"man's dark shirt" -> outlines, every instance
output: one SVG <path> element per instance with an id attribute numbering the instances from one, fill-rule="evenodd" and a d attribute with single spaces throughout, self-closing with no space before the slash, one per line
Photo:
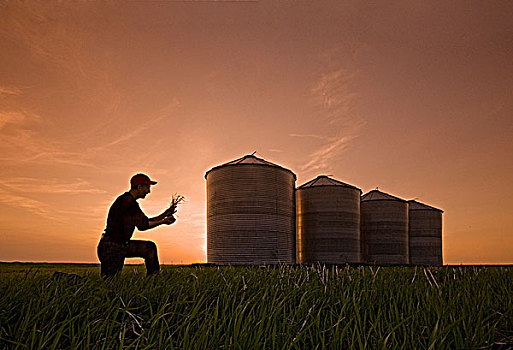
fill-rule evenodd
<path id="1" fill-rule="evenodd" d="M 129 241 L 136 227 L 141 231 L 149 229 L 148 217 L 143 213 L 134 197 L 128 192 L 126 192 L 119 196 L 110 207 L 107 219 L 107 223 L 104 236 L 114 241 L 122 243 Z"/>

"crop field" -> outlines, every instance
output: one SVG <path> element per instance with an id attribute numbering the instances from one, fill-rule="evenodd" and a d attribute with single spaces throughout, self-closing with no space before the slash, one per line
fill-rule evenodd
<path id="1" fill-rule="evenodd" d="M 263 267 L 165 266 L 159 275 L 146 279 L 143 266 L 125 266 L 122 275 L 114 279 L 104 281 L 99 275 L 99 267 L 94 265 L 0 264 L 0 348 L 5 349 L 489 349 L 513 349 L 513 267 L 386 267 L 364 266 L 271 266 Z M 78 274 L 83 278 L 52 277 L 56 270 Z"/>

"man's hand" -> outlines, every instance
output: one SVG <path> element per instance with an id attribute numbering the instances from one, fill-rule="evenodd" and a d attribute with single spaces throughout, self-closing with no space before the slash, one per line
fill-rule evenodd
<path id="1" fill-rule="evenodd" d="M 176 208 L 171 207 L 167 209 L 166 210 L 156 217 L 152 218 L 152 220 L 156 220 L 161 221 L 166 218 L 172 216 L 176 213 Z"/>
<path id="2" fill-rule="evenodd" d="M 184 197 L 180 195 L 175 194 L 172 196 L 172 200 L 169 207 L 163 212 L 159 215 L 150 219 L 149 220 L 149 228 L 151 228 L 164 224 L 168 225 L 172 224 L 177 220 L 174 216 L 177 210 L 177 205 L 184 201 Z"/>
<path id="3" fill-rule="evenodd" d="M 172 216 L 168 216 L 163 219 L 162 223 L 168 225 L 173 224 L 176 220 L 176 218 L 175 217 L 171 215 Z"/>
<path id="4" fill-rule="evenodd" d="M 166 216 L 164 217 L 171 216 L 176 213 L 176 206 L 172 206 L 170 207 L 164 211 L 161 215 Z"/>

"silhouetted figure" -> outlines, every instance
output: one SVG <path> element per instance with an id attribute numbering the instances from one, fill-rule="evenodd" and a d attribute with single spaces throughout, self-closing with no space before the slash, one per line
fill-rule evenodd
<path id="1" fill-rule="evenodd" d="M 147 230 L 163 224 L 169 225 L 177 221 L 173 215 L 176 211 L 176 206 L 172 206 L 156 217 L 152 218 L 148 218 L 142 211 L 137 202 L 138 199 L 147 197 L 145 196 L 150 193 L 150 185 L 154 185 L 158 182 L 152 181 L 146 174 L 136 174 L 131 178 L 130 183 L 131 187 L 129 191 L 122 194 L 116 199 L 109 209 L 105 231 L 102 235 L 97 248 L 98 255 L 101 265 L 101 275 L 105 277 L 113 276 L 121 272 L 125 258 L 138 257 L 144 258 L 147 272 L 147 276 L 160 271 L 160 267 L 158 257 L 156 244 L 152 241 L 130 240 L 136 227 L 141 231 Z"/>

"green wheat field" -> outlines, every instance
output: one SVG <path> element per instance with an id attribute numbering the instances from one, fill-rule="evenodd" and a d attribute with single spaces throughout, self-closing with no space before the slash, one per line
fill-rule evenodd
<path id="1" fill-rule="evenodd" d="M 204 266 L 164 266 L 160 275 L 146 279 L 144 267 L 140 265 L 126 265 L 120 277 L 104 281 L 99 275 L 99 265 L 1 263 L 0 271 L 0 349 L 7 349 L 513 349 L 513 267 L 428 267 L 326 266 L 321 265 L 228 267 Z M 55 271 L 79 274 L 83 278 L 53 277 Z"/>

